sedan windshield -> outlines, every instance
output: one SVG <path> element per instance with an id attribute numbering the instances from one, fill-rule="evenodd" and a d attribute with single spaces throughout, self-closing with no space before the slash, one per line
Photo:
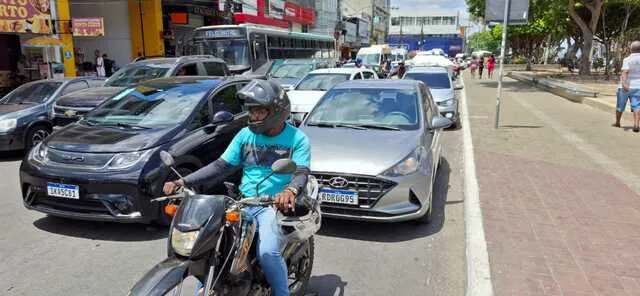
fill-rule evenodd
<path id="1" fill-rule="evenodd" d="M 334 86 L 339 83 L 349 80 L 350 74 L 309 74 L 297 85 L 296 90 L 305 90 L 326 91 Z"/>
<path id="2" fill-rule="evenodd" d="M 429 88 L 434 89 L 451 89 L 451 82 L 449 77 L 447 73 L 422 73 L 412 72 L 405 74 L 404 79 L 423 81 Z"/>
<path id="3" fill-rule="evenodd" d="M 25 84 L 17 88 L 4 97 L 5 98 L 0 99 L 0 103 L 5 104 L 26 103 L 30 104 L 39 103 L 43 102 L 54 94 L 57 89 L 62 85 L 62 82 L 46 81 L 40 82 Z"/>
<path id="4" fill-rule="evenodd" d="M 300 78 L 312 71 L 313 66 L 309 64 L 283 64 L 278 67 L 274 68 L 270 73 L 272 78 Z"/>
<path id="5" fill-rule="evenodd" d="M 250 60 L 249 55 L 248 44 L 247 40 L 231 39 L 225 40 L 202 40 L 197 43 L 198 53 L 200 54 L 211 55 L 223 59 L 229 67 L 246 66 L 250 66 Z"/>
<path id="6" fill-rule="evenodd" d="M 163 77 L 171 68 L 173 64 L 139 63 L 131 64 L 114 73 L 112 77 L 105 82 L 105 86 L 114 86 L 125 87 L 132 86 L 140 82 L 152 79 Z"/>
<path id="7" fill-rule="evenodd" d="M 93 125 L 110 125 L 127 127 L 128 126 L 143 128 L 168 126 L 178 124 L 186 120 L 207 92 L 208 88 L 204 88 L 198 85 L 190 84 L 185 84 L 168 88 L 157 88 L 147 85 L 142 85 L 135 88 L 130 88 L 111 98 L 97 108 L 90 112 L 85 119 L 85 123 Z"/>
<path id="8" fill-rule="evenodd" d="M 306 125 L 311 126 L 319 126 L 336 127 L 341 126 L 364 129 L 369 128 L 414 130 L 419 128 L 419 107 L 417 91 L 409 89 L 398 90 L 394 89 L 340 89 L 330 90 L 318 103 L 309 115 Z"/>

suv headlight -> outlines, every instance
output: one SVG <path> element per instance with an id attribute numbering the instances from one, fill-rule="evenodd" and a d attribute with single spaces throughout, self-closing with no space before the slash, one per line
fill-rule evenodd
<path id="1" fill-rule="evenodd" d="M 48 150 L 47 146 L 42 143 L 44 142 L 41 142 L 34 146 L 29 153 L 29 160 L 39 163 L 44 163 L 47 159 L 48 154 Z"/>
<path id="2" fill-rule="evenodd" d="M 7 132 L 13 129 L 17 126 L 17 119 L 15 118 L 11 119 L 4 119 L 0 120 L 0 132 Z"/>
<path id="3" fill-rule="evenodd" d="M 420 146 L 411 153 L 401 161 L 391 168 L 385 171 L 382 175 L 393 177 L 408 175 L 424 169 L 425 164 L 426 150 L 423 146 Z"/>
<path id="4" fill-rule="evenodd" d="M 153 150 L 149 148 L 149 150 L 140 151 L 125 153 L 121 153 L 117 154 L 108 162 L 107 167 L 109 169 L 123 169 L 131 167 L 141 161 L 146 161 Z"/>
<path id="5" fill-rule="evenodd" d="M 171 235 L 171 245 L 175 252 L 183 256 L 190 256 L 194 245 L 197 239 L 199 232 L 198 230 L 194 231 L 186 232 L 182 232 L 173 227 Z"/>
<path id="6" fill-rule="evenodd" d="M 453 105 L 454 101 L 454 99 L 452 98 L 444 101 L 438 102 L 437 101 L 437 105 L 440 106 L 449 106 Z"/>

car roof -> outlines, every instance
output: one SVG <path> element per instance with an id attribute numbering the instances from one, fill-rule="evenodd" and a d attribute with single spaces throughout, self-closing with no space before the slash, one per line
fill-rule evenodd
<path id="1" fill-rule="evenodd" d="M 226 63 L 222 59 L 209 55 L 190 55 L 192 56 L 170 57 L 165 57 L 153 58 L 145 59 L 134 62 L 134 64 L 173 64 L 185 62 L 211 60 L 222 63 Z"/>
<path id="2" fill-rule="evenodd" d="M 133 87 L 146 86 L 156 88 L 170 88 L 177 87 L 190 84 L 190 85 L 199 86 L 203 88 L 212 88 L 216 87 L 220 84 L 227 79 L 223 77 L 197 76 L 175 76 L 173 77 L 159 78 L 146 81 L 140 83 Z"/>
<path id="3" fill-rule="evenodd" d="M 360 72 L 364 69 L 354 68 L 326 68 L 324 69 L 318 69 L 310 72 L 309 74 L 352 74 L 358 72 Z"/>
<path id="4" fill-rule="evenodd" d="M 284 59 L 282 63 L 283 64 L 309 64 L 326 62 L 328 61 L 325 59 Z"/>
<path id="5" fill-rule="evenodd" d="M 448 73 L 447 69 L 445 67 L 431 66 L 420 66 L 416 67 L 412 67 L 406 72 L 409 73 L 413 72 L 428 73 Z"/>
<path id="6" fill-rule="evenodd" d="M 349 89 L 353 88 L 368 89 L 416 89 L 421 82 L 414 80 L 396 80 L 384 79 L 382 80 L 376 80 L 372 82 L 371 80 L 352 80 L 343 82 L 336 85 L 333 89 Z"/>

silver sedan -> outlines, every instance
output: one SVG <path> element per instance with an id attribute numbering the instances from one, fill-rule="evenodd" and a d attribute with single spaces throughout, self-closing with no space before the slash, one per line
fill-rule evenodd
<path id="1" fill-rule="evenodd" d="M 431 203 L 433 186 L 441 152 L 441 134 L 443 129 L 451 125 L 451 121 L 441 116 L 424 83 L 413 80 L 388 80 L 384 81 L 349 81 L 337 85 L 325 94 L 303 122 L 301 128 L 310 138 L 312 153 L 311 172 L 322 184 L 319 196 L 324 216 L 357 220 L 393 222 L 417 219 L 427 222 L 431 219 Z"/>

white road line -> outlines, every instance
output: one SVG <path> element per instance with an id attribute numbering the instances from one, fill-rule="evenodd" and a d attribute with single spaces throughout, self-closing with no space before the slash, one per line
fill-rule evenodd
<path id="1" fill-rule="evenodd" d="M 466 87 L 460 93 L 461 98 L 464 160 L 464 171 L 465 169 L 464 181 L 466 240 L 467 285 L 466 296 L 493 296 L 493 291 L 487 245 L 484 233 L 483 223 L 479 197 L 479 190 L 475 166 L 474 153 L 469 120 L 469 115 L 466 96 Z M 460 77 L 463 87 L 465 81 Z"/>

